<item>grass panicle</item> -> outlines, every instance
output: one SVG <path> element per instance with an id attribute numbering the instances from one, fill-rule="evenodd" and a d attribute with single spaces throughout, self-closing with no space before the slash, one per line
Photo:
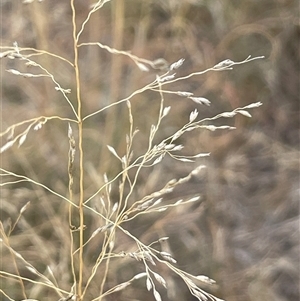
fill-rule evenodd
<path id="1" fill-rule="evenodd" d="M 11 75 L 24 77 L 29 80 L 43 78 L 51 82 L 52 89 L 61 95 L 68 110 L 68 114 L 61 113 L 39 116 L 8 125 L 0 135 L 2 139 L 1 154 L 14 153 L 24 146 L 29 136 L 37 137 L 43 128 L 50 127 L 52 122 L 61 122 L 66 130 L 65 141 L 70 144 L 66 152 L 66 166 L 68 177 L 68 184 L 64 194 L 61 188 L 40 182 L 35 173 L 29 174 L 1 168 L 1 187 L 8 189 L 23 186 L 35 190 L 38 198 L 56 198 L 62 205 L 52 211 L 53 222 L 49 221 L 58 237 L 54 238 L 48 232 L 49 240 L 58 238 L 64 255 L 64 271 L 59 269 L 61 257 L 49 258 L 46 253 L 38 259 L 27 259 L 27 253 L 17 248 L 14 237 L 17 228 L 28 230 L 28 240 L 35 246 L 41 247 L 45 240 L 41 229 L 34 234 L 27 229 L 27 211 L 34 211 L 35 205 L 33 201 L 28 201 L 19 211 L 15 219 L 11 217 L 7 223 L 0 221 L 1 245 L 2 252 L 8 252 L 12 265 L 11 270 L 0 270 L 0 281 L 8 283 L 0 291 L 7 300 L 45 300 L 42 295 L 47 295 L 50 300 L 99 301 L 109 300 L 107 296 L 117 294 L 137 285 L 152 293 L 156 301 L 163 300 L 164 291 L 169 289 L 170 273 L 182 279 L 193 296 L 200 301 L 222 300 L 200 288 L 201 283 L 214 287 L 215 281 L 206 276 L 190 274 L 179 268 L 170 248 L 164 248 L 169 239 L 164 236 L 152 242 L 144 241 L 131 230 L 143 225 L 143 218 L 163 219 L 164 212 L 203 202 L 199 193 L 185 198 L 168 199 L 168 196 L 176 189 L 201 173 L 206 168 L 201 162 L 202 157 L 208 157 L 210 153 L 195 150 L 195 154 L 186 154 L 181 138 L 192 131 L 209 130 L 234 130 L 232 126 L 219 122 L 239 114 L 251 118 L 249 110 L 260 107 L 261 101 L 209 117 L 199 119 L 199 111 L 202 105 L 207 106 L 213 105 L 213 101 L 189 91 L 178 91 L 171 88 L 182 82 L 209 72 L 230 71 L 237 65 L 245 64 L 263 57 L 249 57 L 241 61 L 225 60 L 203 71 L 198 71 L 183 76 L 175 74 L 186 64 L 183 57 L 169 65 L 164 59 L 148 60 L 135 55 L 128 51 L 119 50 L 99 42 L 81 42 L 83 34 L 93 15 L 110 1 L 100 0 L 91 7 L 86 17 L 80 24 L 77 17 L 76 1 L 71 0 L 72 24 L 73 59 L 35 48 L 24 48 L 16 42 L 11 46 L 1 46 L 1 60 L 19 61 L 20 70 L 13 68 L 5 70 Z M 84 84 L 81 80 L 81 50 L 93 47 L 98 47 L 114 56 L 124 56 L 130 59 L 143 74 L 154 73 L 155 77 L 149 83 L 125 96 L 90 112 L 85 109 Z M 124 105 L 128 108 L 127 129 L 123 152 L 113 145 L 106 146 L 110 154 L 110 163 L 120 167 L 116 172 L 102 175 L 95 172 L 95 183 L 87 183 L 87 170 L 91 170 L 86 155 L 87 151 L 85 125 L 114 108 Z M 191 164 L 190 170 L 185 176 L 161 182 L 162 186 L 144 195 L 140 194 L 137 189 L 142 174 L 162 164 L 166 159 L 178 161 L 186 165 Z M 140 96 L 147 92 L 154 93 L 159 101 L 158 111 L 148 130 L 147 142 L 144 152 L 136 152 L 134 146 L 139 132 L 135 125 L 136 115 L 135 106 Z M 172 111 L 172 105 L 165 105 L 166 95 L 172 95 L 194 103 L 198 108 L 192 110 L 185 118 L 186 122 L 161 138 Z M 66 87 L 58 81 L 58 74 L 46 68 L 40 62 L 42 57 L 50 57 L 72 68 L 74 79 L 71 87 Z M 118 276 L 112 281 L 111 265 L 116 265 L 115 261 L 120 261 L 129 266 L 136 264 L 139 272 L 116 283 Z M 124 240 L 130 242 L 126 249 L 122 249 Z M 28 68 L 31 72 L 22 72 L 23 68 Z M 134 228 L 127 226 L 134 223 Z M 12 293 L 11 284 L 15 287 Z M 23 1 L 31 5 L 31 1 Z M 47 260 L 46 267 L 43 260 Z"/>

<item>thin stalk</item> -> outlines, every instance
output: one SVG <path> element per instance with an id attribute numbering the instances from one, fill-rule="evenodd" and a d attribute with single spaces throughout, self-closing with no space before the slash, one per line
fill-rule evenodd
<path id="1" fill-rule="evenodd" d="M 103 278 L 100 286 L 100 290 L 99 297 L 100 295 L 99 301 L 103 300 L 102 299 L 102 295 L 103 295 L 104 288 L 107 278 L 109 267 L 110 261 L 110 257 L 108 257 L 105 264 L 105 268 Z M 112 250 L 111 247 L 109 252 L 110 254 Z M 115 232 L 114 235 L 115 237 Z M 114 239 L 113 237 L 112 240 Z M 103 254 L 105 254 L 104 252 Z"/>
<path id="2" fill-rule="evenodd" d="M 4 230 L 2 222 L 0 224 L 0 232 L 5 244 L 6 245 L 8 246 L 10 253 L 12 257 L 13 266 L 14 266 L 16 273 L 17 278 L 18 276 L 18 281 L 20 285 L 23 297 L 26 299 L 27 299 L 25 288 L 23 281 L 23 280 L 20 275 L 19 269 L 16 260 L 16 256 L 14 252 L 13 251 L 12 247 L 10 245 L 9 239 L 6 235 Z"/>
<path id="3" fill-rule="evenodd" d="M 79 261 L 78 280 L 77 291 L 78 301 L 82 300 L 83 269 L 83 257 L 84 235 L 84 213 L 83 209 L 84 197 L 84 187 L 83 182 L 84 178 L 83 171 L 83 130 L 82 109 L 79 68 L 78 63 L 78 40 L 76 34 L 77 29 L 76 26 L 76 13 L 74 4 L 74 0 L 71 0 L 72 18 L 73 31 L 74 53 L 74 66 L 76 81 L 76 96 L 77 100 L 78 132 L 78 139 L 79 161 Z"/>

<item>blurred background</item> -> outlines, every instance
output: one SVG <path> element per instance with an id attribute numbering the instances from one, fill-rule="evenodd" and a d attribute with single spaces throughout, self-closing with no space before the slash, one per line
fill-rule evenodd
<path id="1" fill-rule="evenodd" d="M 167 137 L 187 121 L 191 111 L 197 108 L 202 118 L 260 101 L 264 106 L 251 111 L 252 119 L 240 115 L 233 119 L 217 121 L 216 125 L 227 124 L 238 128 L 233 131 L 193 131 L 179 139 L 185 146 L 183 152 L 188 155 L 200 152 L 211 152 L 210 157 L 189 164 L 167 159 L 154 168 L 145 170 L 139 179 L 134 196 L 138 198 L 162 188 L 168 180 L 185 176 L 198 165 L 204 164 L 208 167 L 198 176 L 166 197 L 169 201 L 201 194 L 202 200 L 198 205 L 180 207 L 162 214 L 132 221 L 125 226 L 147 244 L 163 236 L 170 236 L 169 243 L 161 247 L 173 254 L 180 268 L 195 275 L 204 274 L 215 280 L 218 284 L 204 288 L 219 297 L 231 301 L 252 301 L 256 300 L 299 301 L 299 81 L 300 59 L 299 43 L 300 31 L 298 1 L 288 0 L 243 1 L 229 0 L 216 1 L 186 0 L 115 0 L 106 4 L 92 16 L 83 33 L 80 42 L 99 42 L 150 60 L 163 58 L 170 64 L 184 57 L 185 62 L 176 75 L 182 76 L 211 67 L 224 59 L 243 60 L 248 56 L 265 56 L 265 59 L 234 67 L 232 71 L 209 73 L 170 85 L 169 90 L 190 92 L 211 100 L 211 107 L 200 106 L 172 94 L 165 96 L 166 106 L 171 105 L 170 115 L 163 122 L 158 139 Z M 21 183 L 1 188 L 1 219 L 7 227 L 15 220 L 22 206 L 31 200 L 31 205 L 11 236 L 11 246 L 41 270 L 47 264 L 53 267 L 59 284 L 68 288 L 68 247 L 62 243 L 67 232 L 66 223 L 56 212 L 63 210 L 62 202 L 44 190 L 25 183 Z M 17 1 L 3 0 L 1 4 L 1 46 L 12 46 L 15 41 L 22 47 L 43 49 L 73 61 L 70 1 L 37 1 L 27 4 Z M 113 55 L 95 45 L 79 49 L 84 116 L 108 104 L 123 98 L 155 79 L 155 69 L 143 73 L 128 57 Z M 67 195 L 68 179 L 67 169 L 68 153 L 67 122 L 50 121 L 38 132 L 31 131 L 21 148 L 14 147 L 0 155 L 2 167 L 38 180 L 61 194 Z M 36 73 L 37 68 L 24 66 L 22 61 L 1 58 L 1 132 L 11 125 L 33 117 L 56 115 L 73 118 L 72 111 L 49 78 L 21 78 L 4 71 L 10 69 Z M 86 170 L 86 195 L 90 196 L 103 181 L 102 176 L 106 171 L 109 178 L 116 174 L 120 167 L 107 150 L 106 144 L 112 145 L 120 155 L 125 153 L 125 136 L 129 128 L 126 104 L 112 108 L 87 120 L 85 128 Z M 150 125 L 156 121 L 159 107 L 159 94 L 147 92 L 132 98 L 134 124 L 140 131 L 134 143 L 134 153 L 139 154 L 146 150 Z M 74 91 L 74 75 L 70 65 L 52 56 L 32 57 L 53 74 L 62 87 Z M 125 259 L 111 262 L 108 286 L 127 280 L 142 269 L 142 264 Z M 167 291 L 160 290 L 164 300 L 195 300 L 180 279 L 161 267 L 169 287 Z M 112 295 L 107 300 L 154 300 L 142 282 Z M 78 26 L 85 19 L 94 1 L 76 0 Z M 11 283 L 5 279 L 1 285 L 16 300 L 22 298 L 18 287 L 7 289 Z M 9 251 L 2 249 L 2 270 L 12 270 Z M 117 251 L 129 251 L 133 243 L 124 237 L 115 247 Z M 33 286 L 31 298 L 41 297 L 37 288 Z M 55 300 L 44 292 L 43 300 Z M 91 218 L 89 226 L 92 232 L 95 221 Z M 21 268 L 20 272 L 29 277 L 29 272 Z M 93 248 L 86 256 L 93 257 Z M 75 105 L 75 93 L 70 96 Z M 4 135 L 1 146 L 7 141 Z"/>

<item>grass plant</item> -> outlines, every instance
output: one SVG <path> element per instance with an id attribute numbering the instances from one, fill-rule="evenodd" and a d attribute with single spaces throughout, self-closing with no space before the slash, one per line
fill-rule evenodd
<path id="1" fill-rule="evenodd" d="M 94 14 L 112 1 L 100 0 L 91 7 L 82 23 L 77 20 L 76 0 L 70 0 L 73 50 L 72 59 L 44 50 L 22 47 L 17 41 L 11 46 L 1 46 L 1 60 L 18 61 L 18 68 L 8 68 L 5 72 L 29 79 L 43 79 L 52 85 L 52 89 L 60 94 L 67 108 L 50 115 L 41 115 L 9 125 L 1 131 L 1 155 L 12 156 L 22 149 L 29 135 L 38 137 L 43 129 L 58 121 L 63 126 L 64 146 L 70 145 L 65 151 L 68 156 L 63 168 L 67 170 L 67 190 L 40 181 L 36 176 L 39 172 L 23 173 L 1 166 L 2 205 L 11 216 L 2 215 L 0 225 L 2 258 L 9 258 L 10 266 L 3 262 L 0 272 L 0 293 L 5 300 L 56 300 L 65 301 L 70 300 L 83 301 L 126 300 L 142 287 L 151 293 L 156 301 L 163 300 L 170 288 L 167 279 L 174 274 L 182 280 L 192 295 L 200 301 L 221 300 L 203 289 L 201 285 L 213 286 L 215 281 L 206 276 L 190 274 L 179 268 L 170 248 L 167 235 L 152 241 L 145 241 L 135 234 L 135 229 L 144 225 L 140 222 L 149 216 L 153 219 L 163 219 L 164 212 L 201 202 L 200 193 L 186 198 L 169 199 L 168 195 L 205 169 L 200 158 L 210 156 L 196 149 L 193 155 L 184 154 L 184 146 L 180 142 L 182 137 L 193 131 L 234 130 L 232 126 L 219 123 L 225 119 L 240 115 L 251 117 L 249 110 L 259 107 L 261 103 L 257 102 L 209 117 L 200 118 L 198 109 L 192 110 L 182 125 L 170 134 L 164 134 L 163 127 L 167 125 L 172 106 L 165 105 L 165 95 L 172 95 L 192 102 L 199 107 L 212 104 L 207 98 L 195 95 L 189 91 L 180 91 L 172 89 L 180 82 L 211 72 L 223 72 L 232 70 L 234 66 L 248 63 L 261 57 L 248 58 L 238 62 L 227 59 L 203 71 L 199 71 L 178 77 L 176 73 L 185 62 L 183 58 L 169 65 L 164 59 L 150 60 L 141 58 L 128 51 L 121 50 L 99 42 L 82 42 L 81 38 Z M 88 112 L 81 74 L 84 70 L 81 60 L 86 48 L 98 47 L 115 57 L 122 56 L 128 57 L 144 75 L 152 71 L 153 77 L 149 83 L 114 101 L 102 105 L 92 112 Z M 110 112 L 119 107 L 127 112 L 126 124 L 115 122 L 115 127 L 127 128 L 122 153 L 113 145 L 107 145 L 106 151 L 110 152 L 109 164 L 117 167 L 101 175 L 96 170 L 92 182 L 90 162 L 86 157 L 90 150 L 86 138 L 88 126 L 93 125 L 93 118 L 102 118 L 103 114 L 114 117 Z M 134 149 L 135 142 L 140 134 L 135 124 L 136 114 L 134 108 L 140 96 L 150 91 L 154 93 L 157 105 L 156 119 L 151 120 L 143 153 Z M 164 180 L 163 175 L 159 181 L 161 185 L 154 190 L 142 195 L 139 189 L 141 177 L 163 163 L 166 158 L 179 162 L 185 166 L 191 165 L 189 172 L 183 177 Z M 60 72 L 46 62 L 49 57 L 71 68 L 73 79 L 71 88 L 67 87 L 57 79 Z M 18 210 L 10 206 L 15 202 L 5 195 L 14 188 L 30 194 L 26 203 Z M 40 210 L 45 210 L 46 227 L 30 220 L 35 212 L 39 214 Z M 17 248 L 20 238 L 28 246 L 28 250 Z M 145 111 L 145 117 L 149 123 L 150 116 Z M 42 147 L 37 142 L 35 148 Z M 124 265 L 128 272 L 124 273 Z M 23 71 L 27 67 L 30 71 Z"/>

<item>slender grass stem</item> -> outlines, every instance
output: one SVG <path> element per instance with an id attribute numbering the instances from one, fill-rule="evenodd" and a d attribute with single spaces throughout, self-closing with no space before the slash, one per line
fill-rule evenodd
<path id="1" fill-rule="evenodd" d="M 83 130 L 82 109 L 79 68 L 78 63 L 78 42 L 76 34 L 77 30 L 76 23 L 76 12 L 74 2 L 74 0 L 71 0 L 72 16 L 73 33 L 74 53 L 74 65 L 76 81 L 76 95 L 77 101 L 78 131 L 78 138 L 79 160 L 79 263 L 78 280 L 77 291 L 78 301 L 82 300 L 83 269 L 84 265 L 83 258 L 84 234 L 84 212 L 83 208 L 84 198 L 84 190 L 83 155 Z"/>

